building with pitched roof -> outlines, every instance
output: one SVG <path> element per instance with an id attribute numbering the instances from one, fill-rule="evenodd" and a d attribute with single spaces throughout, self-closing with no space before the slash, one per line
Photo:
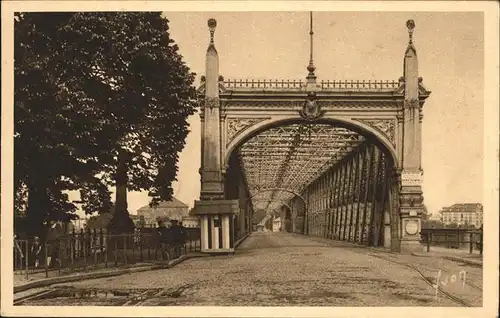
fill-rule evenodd
<path id="1" fill-rule="evenodd" d="M 172 196 L 172 200 L 168 201 L 162 201 L 156 206 L 150 208 L 149 204 L 144 206 L 137 210 L 137 215 L 144 218 L 146 225 L 155 224 L 158 219 L 174 220 L 181 221 L 185 218 L 189 216 L 189 209 L 188 205 L 187 205 L 176 198 Z"/>
<path id="2" fill-rule="evenodd" d="M 483 205 L 480 203 L 460 203 L 447 207 L 443 207 L 440 212 L 441 216 L 441 221 L 446 225 L 452 224 L 456 224 L 459 226 L 473 226 L 477 228 L 481 227 L 483 223 Z"/>

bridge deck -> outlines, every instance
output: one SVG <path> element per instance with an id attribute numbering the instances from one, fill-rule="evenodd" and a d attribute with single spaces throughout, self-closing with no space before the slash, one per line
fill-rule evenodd
<path id="1" fill-rule="evenodd" d="M 383 251 L 357 247 L 344 243 L 285 233 L 255 232 L 239 246 L 235 255 L 225 256 L 193 258 L 170 269 L 137 273 L 116 277 L 84 281 L 64 285 L 79 290 L 100 290 L 95 297 L 78 298 L 61 295 L 65 299 L 49 299 L 34 300 L 24 305 L 51 305 L 56 301 L 63 301 L 68 305 L 114 305 L 177 306 L 330 306 L 458 306 L 463 305 L 482 306 L 482 272 L 480 268 L 468 267 L 453 261 L 387 253 Z M 467 272 L 466 283 L 463 288 L 458 282 L 442 286 L 447 293 L 455 295 L 453 300 L 443 294 L 435 298 L 435 290 L 421 277 L 435 277 L 439 269 L 450 276 L 455 273 L 457 277 L 462 269 Z M 142 298 L 123 297 L 115 296 L 105 300 L 103 290 L 135 290 Z M 420 272 L 406 266 L 413 263 Z"/>

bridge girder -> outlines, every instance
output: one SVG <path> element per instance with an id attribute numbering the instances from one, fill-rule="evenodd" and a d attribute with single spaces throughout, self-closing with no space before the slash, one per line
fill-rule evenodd
<path id="1" fill-rule="evenodd" d="M 259 188 L 286 188 L 298 192 L 309 184 L 326 170 L 362 144 L 366 140 L 360 135 L 346 129 L 324 124 L 293 124 L 277 127 L 263 132 L 253 137 L 243 144 L 237 151 L 238 161 L 243 172 L 251 194 L 256 194 Z M 281 191 L 271 191 L 267 198 L 267 202 L 286 201 L 293 198 L 293 194 Z"/>

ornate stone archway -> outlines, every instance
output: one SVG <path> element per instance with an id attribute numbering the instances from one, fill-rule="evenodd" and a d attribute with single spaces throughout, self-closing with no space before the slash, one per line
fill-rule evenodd
<path id="1" fill-rule="evenodd" d="M 397 216 L 398 225 L 393 225 L 391 241 L 398 240 L 397 249 L 410 250 L 418 245 L 422 207 L 421 129 L 423 104 L 431 93 L 422 85 L 422 78 L 418 77 L 418 65 L 416 51 L 412 39 L 415 23 L 411 20 L 407 22 L 410 39 L 405 52 L 403 76 L 397 80 L 367 80 L 355 81 L 338 80 L 317 81 L 312 56 L 312 18 L 311 14 L 311 57 L 306 80 L 225 80 L 219 73 L 219 61 L 214 42 L 215 20 L 209 19 L 210 41 L 206 57 L 206 72 L 198 91 L 201 103 L 202 143 L 201 191 L 200 200 L 196 202 L 195 212 L 201 217 L 202 231 L 202 250 L 209 252 L 219 252 L 234 251 L 230 238 L 233 216 L 240 213 L 237 200 L 224 200 L 224 180 L 229 158 L 252 138 L 266 131 L 288 124 L 314 126 L 318 133 L 342 136 L 344 142 L 358 142 L 361 135 L 362 141 L 375 144 L 392 159 L 391 198 L 391 213 Z M 353 149 L 353 145 L 340 147 L 339 154 L 347 155 Z M 336 130 L 317 131 L 325 124 L 341 127 Z M 278 134 L 266 138 L 279 138 Z M 348 134 L 347 130 L 359 135 Z M 223 234 L 218 233 L 220 227 Z"/>

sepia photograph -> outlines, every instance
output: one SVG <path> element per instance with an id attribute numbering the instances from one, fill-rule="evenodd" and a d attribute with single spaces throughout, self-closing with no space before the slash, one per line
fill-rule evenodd
<path id="1" fill-rule="evenodd" d="M 30 0 L 1 4 L 10 11 L 2 14 L 2 57 L 2 150 L 2 315 L 50 314 L 58 316 L 93 315 L 221 316 L 348 316 L 412 316 L 418 313 L 443 317 L 453 311 L 462 317 L 496 317 L 498 306 L 498 91 L 498 6 L 485 3 L 441 7 L 410 10 L 380 2 L 382 9 L 361 8 L 352 0 L 343 5 L 282 2 L 267 6 L 263 2 L 195 6 L 152 1 L 134 2 L 90 1 L 86 3 L 48 1 L 38 9 Z"/>

